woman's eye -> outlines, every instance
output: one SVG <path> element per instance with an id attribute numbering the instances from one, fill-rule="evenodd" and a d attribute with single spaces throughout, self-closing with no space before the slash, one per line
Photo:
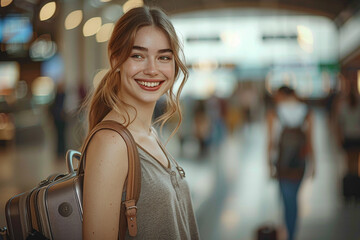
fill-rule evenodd
<path id="1" fill-rule="evenodd" d="M 172 59 L 171 56 L 161 56 L 159 59 L 163 61 L 168 61 Z"/>
<path id="2" fill-rule="evenodd" d="M 138 54 L 134 54 L 130 56 L 132 57 L 130 58 L 141 59 L 142 57 L 142 56 Z"/>

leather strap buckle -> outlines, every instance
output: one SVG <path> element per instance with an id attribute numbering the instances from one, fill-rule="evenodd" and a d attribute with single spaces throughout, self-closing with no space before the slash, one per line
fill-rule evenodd
<path id="1" fill-rule="evenodd" d="M 135 200 L 128 200 L 123 203 L 125 206 L 125 214 L 127 219 L 127 223 L 130 237 L 131 236 L 136 236 L 137 232 L 137 224 L 136 220 L 137 208 L 135 204 Z"/>

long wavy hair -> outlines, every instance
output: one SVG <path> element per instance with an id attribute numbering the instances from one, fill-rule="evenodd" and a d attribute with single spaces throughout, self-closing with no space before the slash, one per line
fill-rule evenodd
<path id="1" fill-rule="evenodd" d="M 134 44 L 136 34 L 139 29 L 146 26 L 154 26 L 162 30 L 168 37 L 175 61 L 175 81 L 166 93 L 167 106 L 166 110 L 161 116 L 156 119 L 155 123 L 160 123 L 161 128 L 164 126 L 165 122 L 176 114 L 178 115 L 178 123 L 170 136 L 170 138 L 175 134 L 181 124 L 182 118 L 179 98 L 184 85 L 188 77 L 188 71 L 183 61 L 183 56 L 182 47 L 177 36 L 175 29 L 165 13 L 161 10 L 157 8 L 151 8 L 147 6 L 131 9 L 120 18 L 115 25 L 110 39 L 108 45 L 108 55 L 110 64 L 110 68 L 98 85 L 85 105 L 88 109 L 88 114 L 89 132 L 112 110 L 125 115 L 126 119 L 124 125 L 127 126 L 135 119 L 130 119 L 130 116 L 126 109 L 133 108 L 136 113 L 136 109 L 119 98 L 119 94 L 121 78 L 119 71 L 120 66 L 127 60 L 131 53 L 132 47 Z M 181 71 L 183 76 L 178 91 L 174 94 L 174 84 L 178 78 Z"/>

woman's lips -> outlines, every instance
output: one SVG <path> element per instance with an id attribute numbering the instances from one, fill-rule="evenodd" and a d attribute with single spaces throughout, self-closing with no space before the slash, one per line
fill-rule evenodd
<path id="1" fill-rule="evenodd" d="M 141 88 L 147 91 L 155 91 L 159 89 L 164 81 L 157 81 L 151 80 L 153 81 L 141 80 L 140 79 L 136 80 L 136 81 Z"/>

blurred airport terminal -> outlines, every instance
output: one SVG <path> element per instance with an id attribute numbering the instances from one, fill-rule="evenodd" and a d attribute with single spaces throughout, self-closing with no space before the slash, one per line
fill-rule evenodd
<path id="1" fill-rule="evenodd" d="M 360 137 L 360 114 L 350 113 L 360 111 L 360 1 L 356 0 L 121 0 L 0 0 L 0 227 L 6 225 L 4 210 L 7 200 L 14 195 L 29 190 L 53 172 L 66 172 L 65 157 L 66 149 L 79 149 L 86 132 L 86 116 L 81 106 L 87 94 L 91 92 L 109 67 L 107 59 L 107 42 L 114 24 L 124 11 L 135 6 L 147 5 L 161 7 L 169 14 L 184 47 L 184 53 L 190 75 L 181 97 L 184 119 L 178 134 L 168 142 L 169 150 L 184 168 L 191 190 L 201 238 L 207 240 L 257 240 L 257 230 L 262 226 L 273 226 L 278 229 L 278 240 L 286 240 L 283 218 L 283 209 L 277 181 L 269 176 L 267 161 L 267 111 L 273 107 L 273 94 L 281 86 L 286 85 L 293 88 L 314 113 L 313 141 L 316 166 L 315 177 L 305 175 L 299 193 L 299 217 L 296 240 L 360 240 L 360 198 L 343 198 L 343 177 L 350 172 L 358 177 L 360 172 L 359 151 L 348 153 L 343 149 L 341 133 L 350 124 L 354 124 L 350 132 Z M 175 121 L 170 121 L 163 130 L 164 142 L 170 133 Z M 349 101 L 354 107 L 346 107 Z"/>

